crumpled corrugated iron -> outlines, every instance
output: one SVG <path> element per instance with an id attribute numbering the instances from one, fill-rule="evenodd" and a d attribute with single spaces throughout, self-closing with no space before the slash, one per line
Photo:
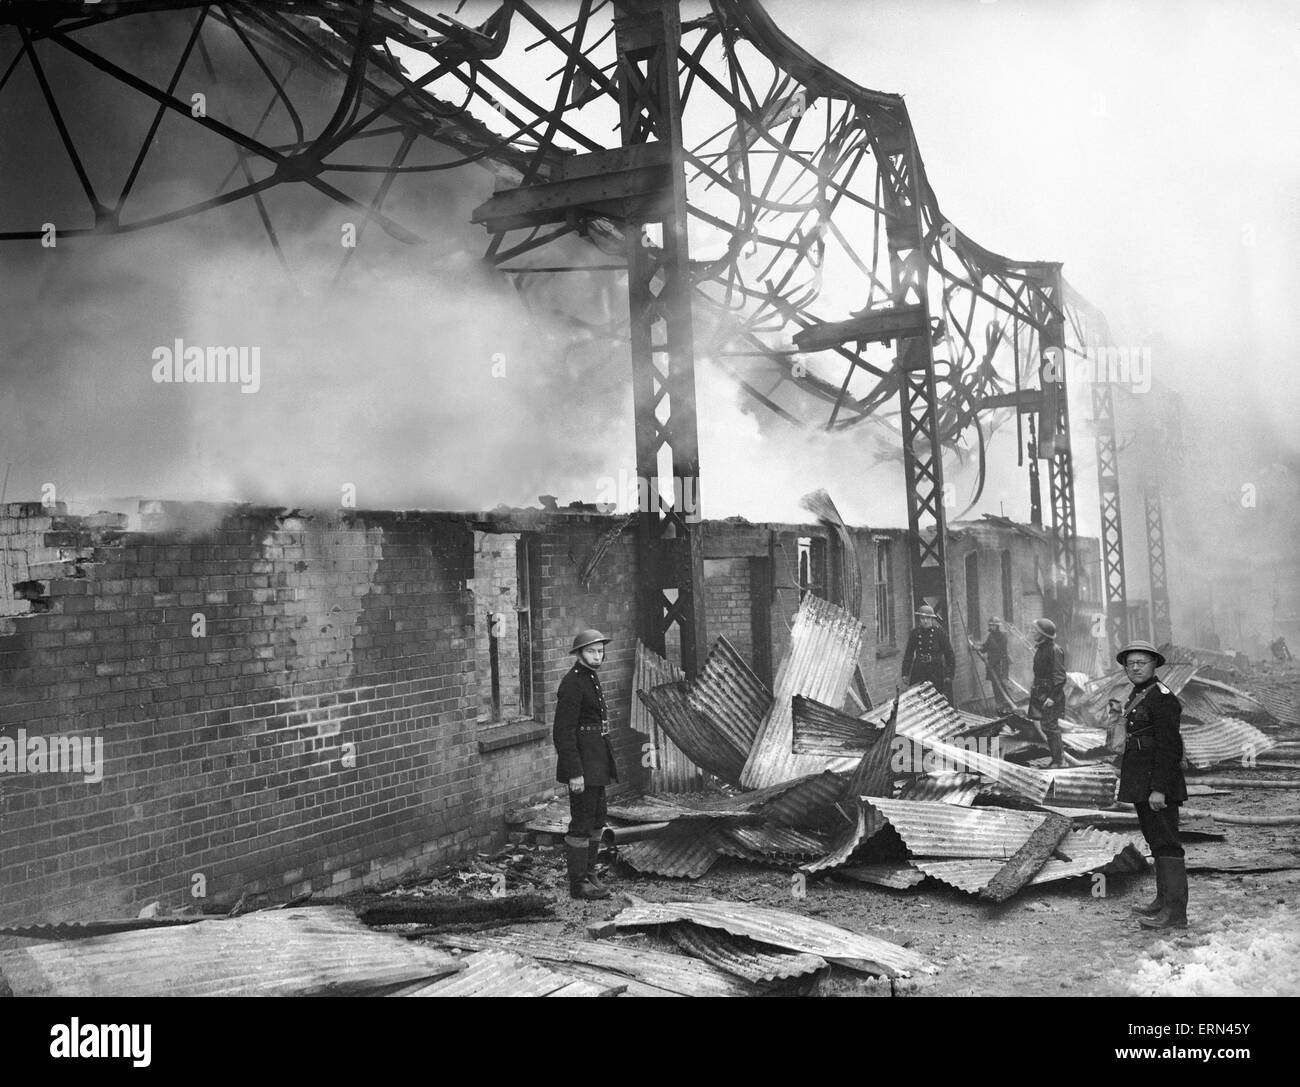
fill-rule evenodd
<path id="1" fill-rule="evenodd" d="M 1228 717 L 1205 723 L 1191 719 L 1183 719 L 1180 724 L 1180 734 L 1183 742 L 1185 758 L 1195 767 L 1202 768 L 1229 761 L 1247 765 L 1274 746 L 1274 741 L 1258 729 L 1243 721 Z"/>
<path id="2" fill-rule="evenodd" d="M 906 800 L 940 802 L 969 808 L 981 791 L 983 780 L 977 773 L 953 772 L 920 776 L 908 782 L 901 791 L 898 799 Z"/>
<path id="3" fill-rule="evenodd" d="M 1185 716 L 1194 716 L 1204 721 L 1225 717 L 1236 717 L 1246 714 L 1261 716 L 1269 714 L 1267 708 L 1258 700 L 1244 692 L 1222 683 L 1205 679 L 1198 673 L 1186 686 L 1180 696 Z"/>
<path id="4" fill-rule="evenodd" d="M 191 925 L 135 931 L 72 942 L 46 943 L 0 953 L 0 969 L 15 995 L 95 997 L 102 996 L 136 996 L 363 995 L 422 980 L 430 980 L 460 971 L 461 964 L 445 953 L 390 935 L 371 931 L 344 907 L 306 907 L 260 911 L 232 919 L 203 921 Z"/>
<path id="5" fill-rule="evenodd" d="M 764 717 L 740 778 L 746 788 L 760 788 L 823 770 L 851 770 L 858 760 L 832 760 L 820 757 L 795 755 L 792 751 L 792 698 L 797 693 L 829 705 L 842 704 L 855 668 L 865 628 L 855 616 L 809 592 L 803 599 L 792 625 L 789 647 L 777 672 L 771 707 Z"/>
<path id="6" fill-rule="evenodd" d="M 555 972 L 517 954 L 503 950 L 484 950 L 465 955 L 459 960 L 463 967 L 460 972 L 442 979 L 391 995 L 406 997 L 521 997 L 614 996 L 626 990 L 626 985 L 603 986 Z"/>
<path id="7" fill-rule="evenodd" d="M 1098 763 L 1092 765 L 1062 769 L 1048 769 L 1043 771 L 1052 781 L 1047 799 L 1052 803 L 1081 806 L 1105 806 L 1114 802 L 1118 788 L 1118 775 L 1108 763 Z"/>
<path id="8" fill-rule="evenodd" d="M 828 964 L 820 956 L 764 945 L 744 937 L 733 936 L 720 930 L 683 922 L 670 927 L 671 937 L 677 945 L 695 957 L 755 984 L 805 976 L 825 968 Z"/>
<path id="9" fill-rule="evenodd" d="M 963 734 L 970 725 L 962 716 L 932 684 L 925 682 L 901 692 L 897 700 L 896 734 L 919 740 L 947 740 Z M 882 728 L 893 712 L 893 703 L 885 703 L 864 715 L 863 720 Z"/>
<path id="10" fill-rule="evenodd" d="M 1125 702 L 1132 686 L 1125 673 L 1121 670 L 1101 676 L 1091 681 L 1087 695 L 1089 709 L 1095 716 L 1095 721 L 1104 721 L 1108 700 L 1114 698 Z M 1168 664 L 1157 671 L 1157 678 L 1178 696 L 1197 670 L 1197 664 L 1190 662 L 1177 662 Z"/>
<path id="11" fill-rule="evenodd" d="M 878 812 L 859 803 L 853 812 L 852 821 L 845 824 L 835 836 L 828 852 L 823 856 L 799 866 L 801 871 L 809 874 L 843 865 L 862 844 L 884 827 L 885 821 Z"/>
<path id="12" fill-rule="evenodd" d="M 1283 725 L 1300 726 L 1300 703 L 1293 683 L 1261 678 L 1249 680 L 1249 693 L 1259 701 L 1273 718 Z"/>
<path id="13" fill-rule="evenodd" d="M 704 773 L 672 740 L 660 727 L 644 701 L 635 693 L 665 684 L 685 680 L 683 670 L 647 647 L 638 639 L 635 652 L 632 694 L 630 701 L 630 727 L 648 737 L 654 751 L 654 759 L 649 771 L 653 791 L 692 791 L 704 785 Z"/>
<path id="14" fill-rule="evenodd" d="M 861 719 L 801 695 L 795 695 L 792 701 L 792 749 L 795 754 L 858 758 L 873 747 L 879 738 L 882 730 L 866 723 Z"/>
<path id="15" fill-rule="evenodd" d="M 570 972 L 593 981 L 635 981 L 636 985 L 629 984 L 628 995 L 665 995 L 734 997 L 758 995 L 762 990 L 706 963 L 690 957 L 631 945 L 612 939 L 592 940 L 513 933 L 495 933 L 435 938 L 444 946 L 507 950 L 547 963 L 555 963 L 562 972 Z M 652 988 L 656 993 L 645 992 L 637 986 Z M 578 967 L 595 968 L 582 971 Z"/>
<path id="16" fill-rule="evenodd" d="M 1127 852 L 1137 850 L 1131 838 L 1092 828 L 1073 829 L 1063 840 L 1057 849 L 1071 861 L 1050 858 L 1028 882 L 1031 886 L 1089 873 L 1109 866 Z M 1002 861 L 976 858 L 951 859 L 917 858 L 909 862 L 921 872 L 968 893 L 976 894 L 991 881 L 1001 866 Z M 1136 854 L 1139 869 L 1146 866 L 1140 854 Z"/>
<path id="17" fill-rule="evenodd" d="M 1045 772 L 1011 762 L 949 743 L 926 738 L 914 741 L 927 753 L 931 753 L 946 766 L 962 768 L 978 773 L 1007 790 L 1034 803 L 1040 803 L 1046 798 L 1051 781 Z"/>
<path id="18" fill-rule="evenodd" d="M 1043 812 L 989 807 L 969 808 L 937 803 L 869 798 L 865 801 L 881 813 L 893 826 L 912 854 L 923 857 L 1007 859 L 1019 849 L 1043 820 Z"/>
<path id="19" fill-rule="evenodd" d="M 724 854 L 742 859 L 759 860 L 787 859 L 792 860 L 820 856 L 826 852 L 827 844 L 822 837 L 790 827 L 764 826 L 748 827 L 728 826 L 721 831 L 719 849 Z"/>
<path id="20" fill-rule="evenodd" d="M 730 784 L 738 784 L 745 762 L 745 755 L 704 715 L 690 705 L 687 682 L 681 681 L 662 685 L 647 691 L 638 691 L 637 696 L 650 710 L 659 726 L 687 756 L 696 765 Z"/>
<path id="21" fill-rule="evenodd" d="M 706 824 L 684 823 L 657 837 L 633 842 L 619 847 L 618 858 L 641 872 L 673 878 L 698 878 L 706 873 L 719 856 L 718 821 L 711 821 Z"/>
<path id="22" fill-rule="evenodd" d="M 638 903 L 622 911 L 611 920 L 615 927 L 646 927 L 688 921 L 775 946 L 818 955 L 830 962 L 875 974 L 907 976 L 914 972 L 935 972 L 936 968 L 917 953 L 881 938 L 848 930 L 820 920 L 780 910 L 744 903 L 705 900 L 692 902 Z"/>

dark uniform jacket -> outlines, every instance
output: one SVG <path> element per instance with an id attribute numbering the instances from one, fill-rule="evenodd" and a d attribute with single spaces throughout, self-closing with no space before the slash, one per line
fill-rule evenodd
<path id="1" fill-rule="evenodd" d="M 1141 687 L 1133 687 L 1124 709 L 1127 737 L 1120 769 L 1119 801 L 1147 802 L 1152 791 L 1163 792 L 1167 803 L 1183 803 L 1188 796 L 1182 768 L 1183 746 L 1180 735 L 1181 705 L 1177 697 L 1158 679 L 1153 678 Z"/>
<path id="2" fill-rule="evenodd" d="M 1007 635 L 1001 631 L 994 630 L 988 633 L 984 642 L 978 646 L 979 651 L 985 654 L 987 663 L 986 676 L 990 679 L 996 677 L 1006 680 L 1009 675 L 1009 657 Z"/>
<path id="3" fill-rule="evenodd" d="M 1063 650 L 1050 639 L 1043 639 L 1036 647 L 1033 662 L 1033 677 L 1030 692 L 1029 713 L 1030 719 L 1059 719 L 1064 708 L 1065 698 L 1066 669 Z M 1044 702 L 1050 698 L 1053 702 L 1053 707 L 1045 708 Z"/>
<path id="4" fill-rule="evenodd" d="M 597 787 L 618 781 L 613 751 L 609 742 L 609 715 L 597 673 L 577 662 L 559 684 L 552 737 L 558 754 L 556 779 L 564 783 L 582 775 L 586 786 Z"/>
<path id="5" fill-rule="evenodd" d="M 950 678 L 955 669 L 955 660 L 953 651 L 947 635 L 941 628 L 918 626 L 911 630 L 906 646 L 902 666 L 902 674 L 916 682 L 928 679 L 935 683 L 935 677 Z"/>

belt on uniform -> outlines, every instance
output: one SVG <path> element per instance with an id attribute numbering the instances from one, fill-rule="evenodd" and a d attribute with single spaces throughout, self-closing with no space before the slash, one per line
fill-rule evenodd
<path id="1" fill-rule="evenodd" d="M 914 659 L 914 663 L 929 664 L 940 662 L 941 658 L 937 656 L 921 655 L 917 655 Z"/>
<path id="2" fill-rule="evenodd" d="M 1147 750 L 1155 747 L 1155 741 L 1154 737 L 1150 737 L 1142 738 L 1139 732 L 1128 733 L 1126 744 L 1126 750 L 1130 749 L 1140 751 Z M 1151 729 L 1140 730 L 1141 733 L 1146 733 L 1152 731 Z"/>
<path id="3" fill-rule="evenodd" d="M 609 735 L 609 728 L 607 724 L 601 724 L 599 725 L 580 725 L 576 727 L 578 732 L 593 732 L 605 735 Z"/>

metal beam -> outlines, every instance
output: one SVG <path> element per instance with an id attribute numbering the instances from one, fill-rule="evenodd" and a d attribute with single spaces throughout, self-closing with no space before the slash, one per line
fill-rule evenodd
<path id="1" fill-rule="evenodd" d="M 1053 589 L 1056 618 L 1067 621 L 1072 614 L 1078 586 L 1077 527 L 1070 429 L 1065 341 L 1064 298 L 1060 266 L 1056 264 L 1046 277 L 1043 302 L 1039 304 L 1040 384 L 1044 397 L 1044 405 L 1038 420 L 1038 455 L 1048 461 L 1049 490 L 1052 509 Z"/>
<path id="2" fill-rule="evenodd" d="M 912 130 L 905 117 L 889 117 L 882 113 L 869 122 L 884 197 L 886 238 L 889 253 L 892 303 L 896 311 L 919 310 L 919 322 L 926 334 L 900 338 L 895 363 L 898 372 L 909 532 L 908 545 L 913 611 L 924 602 L 930 603 L 947 623 L 946 516 L 943 501 L 942 444 L 939 428 L 933 359 L 929 334 L 928 258 L 922 214 L 919 157 Z M 925 518 L 933 518 L 933 534 L 929 533 Z"/>
<path id="3" fill-rule="evenodd" d="M 925 307 L 915 305 L 882 309 L 857 316 L 848 321 L 823 323 L 800 331 L 793 336 L 794 345 L 801 351 L 814 352 L 838 346 L 845 343 L 888 342 L 900 337 L 929 335 L 928 315 Z"/>
<path id="4" fill-rule="evenodd" d="M 1097 428 L 1095 437 L 1101 522 L 1101 542 L 1107 610 L 1107 631 L 1113 656 L 1129 638 L 1128 619 L 1123 553 L 1123 542 L 1113 386 L 1098 373 L 1091 387 L 1093 415 Z"/>
<path id="5" fill-rule="evenodd" d="M 677 61 L 681 30 L 678 0 L 615 0 L 615 30 L 621 135 L 624 149 L 659 144 L 668 157 L 668 196 L 655 207 L 633 206 L 626 235 L 634 418 L 638 478 L 649 482 L 650 510 L 641 510 L 638 528 L 641 638 L 647 646 L 664 655 L 669 630 L 676 626 L 684 671 L 692 678 L 702 666 L 707 645 L 703 591 L 703 561 L 699 527 L 699 457 L 697 431 L 686 190 Z M 642 227 L 656 221 L 662 224 L 662 245 L 652 246 Z"/>
<path id="6" fill-rule="evenodd" d="M 1169 596 L 1168 591 L 1161 494 L 1158 483 L 1150 483 L 1145 492 L 1145 516 L 1149 563 L 1154 642 L 1158 646 L 1172 641 L 1172 629 Z"/>

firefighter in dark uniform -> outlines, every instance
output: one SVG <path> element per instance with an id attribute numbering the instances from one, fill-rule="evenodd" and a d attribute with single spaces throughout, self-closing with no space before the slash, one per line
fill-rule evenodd
<path id="1" fill-rule="evenodd" d="M 576 635 L 570 652 L 578 657 L 573 668 L 563 678 L 558 689 L 553 734 L 557 755 L 556 779 L 567 785 L 571 817 L 565 843 L 571 897 L 581 899 L 604 899 L 611 894 L 593 873 L 606 815 L 606 785 L 618 781 L 614 755 L 609 740 L 609 711 L 597 673 L 604 660 L 605 645 L 610 640 L 594 629 L 587 629 Z"/>
<path id="2" fill-rule="evenodd" d="M 1063 651 L 1056 644 L 1056 626 L 1050 619 L 1040 618 L 1035 620 L 1035 628 L 1039 636 L 1033 660 L 1033 672 L 1028 711 L 1028 719 L 1038 723 L 1046 741 L 1051 758 L 1051 768 L 1066 767 L 1061 730 L 1059 722 L 1065 707 L 1065 685 L 1067 676 Z"/>
<path id="3" fill-rule="evenodd" d="M 1188 888 L 1183 849 L 1178 834 L 1179 807 L 1188 797 L 1182 768 L 1183 748 L 1180 732 L 1181 705 L 1177 697 L 1154 674 L 1166 661 L 1152 643 L 1140 640 L 1129 643 L 1116 655 L 1133 687 L 1123 705 L 1112 699 L 1110 710 L 1123 715 L 1126 725 L 1126 742 L 1121 762 L 1118 800 L 1134 803 L 1141 830 L 1156 864 L 1157 894 L 1152 902 L 1133 911 L 1141 916 L 1141 926 L 1153 929 L 1186 928 Z"/>
<path id="4" fill-rule="evenodd" d="M 1001 617 L 994 616 L 989 619 L 987 636 L 983 643 L 977 644 L 972 640 L 968 639 L 971 648 L 986 658 L 986 678 L 990 681 L 999 712 L 1011 712 L 1014 708 L 1014 699 L 1010 694 L 1009 675 L 1010 662 L 1007 635 L 1001 630 Z"/>
<path id="5" fill-rule="evenodd" d="M 953 697 L 952 679 L 955 668 L 955 657 L 947 635 L 940 626 L 938 617 L 932 606 L 925 604 L 916 612 L 921 624 L 912 628 L 908 638 L 902 663 L 903 683 L 908 687 L 928 681 L 951 702 Z"/>

